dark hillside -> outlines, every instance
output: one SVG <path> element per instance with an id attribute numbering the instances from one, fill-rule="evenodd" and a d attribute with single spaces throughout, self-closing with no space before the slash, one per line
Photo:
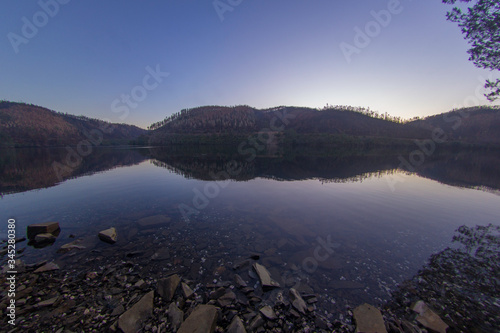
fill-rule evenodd
<path id="1" fill-rule="evenodd" d="M 148 132 L 133 125 L 117 124 L 111 124 L 100 120 L 60 113 L 38 106 L 28 104 L 0 101 L 0 145 L 7 146 L 52 146 L 75 145 L 82 141 L 87 139 L 85 133 L 89 133 L 93 130 L 99 130 L 103 135 L 103 144 L 126 143 Z M 112 129 L 112 131 L 107 131 L 103 129 Z"/>

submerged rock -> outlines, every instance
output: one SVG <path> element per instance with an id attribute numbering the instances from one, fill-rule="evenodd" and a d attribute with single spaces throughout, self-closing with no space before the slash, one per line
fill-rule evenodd
<path id="1" fill-rule="evenodd" d="M 140 301 L 135 304 L 128 310 L 119 317 L 118 323 L 118 327 L 125 333 L 135 333 L 141 330 L 145 321 L 152 315 L 153 309 L 153 302 L 154 292 L 152 291 L 142 297 Z"/>
<path id="2" fill-rule="evenodd" d="M 251 322 L 249 328 L 249 330 L 253 332 L 260 328 L 261 326 L 265 324 L 265 320 L 263 318 L 259 313 Z"/>
<path id="3" fill-rule="evenodd" d="M 292 288 L 291 288 L 289 292 L 289 295 L 292 302 L 292 306 L 296 309 L 303 314 L 305 314 L 307 309 L 307 305 L 296 289 Z"/>
<path id="4" fill-rule="evenodd" d="M 194 292 L 193 291 L 186 283 L 182 282 L 181 285 L 184 296 L 187 299 L 191 298 Z"/>
<path id="5" fill-rule="evenodd" d="M 239 316 L 235 316 L 232 321 L 230 325 L 227 328 L 226 333 L 246 333 L 246 330 L 242 321 L 240 317 Z"/>
<path id="6" fill-rule="evenodd" d="M 440 333 L 446 333 L 448 326 L 440 317 L 427 306 L 422 300 L 418 301 L 411 307 L 413 311 L 417 312 L 419 314 L 416 319 L 422 325 L 427 328 Z"/>
<path id="7" fill-rule="evenodd" d="M 58 251 L 56 252 L 61 253 L 65 253 L 70 251 L 74 249 L 78 249 L 78 250 L 87 248 L 85 246 L 79 245 L 81 241 L 82 240 L 75 240 L 75 241 L 62 245 Z"/>
<path id="8" fill-rule="evenodd" d="M 168 249 L 166 248 L 161 248 L 152 255 L 151 258 L 152 260 L 157 261 L 167 260 L 170 259 L 170 254 Z"/>
<path id="9" fill-rule="evenodd" d="M 46 223 L 42 223 L 32 224 L 27 226 L 27 236 L 30 240 L 34 239 L 36 235 L 46 233 L 53 234 L 56 236 L 57 231 L 61 229 L 58 222 L 44 222 Z"/>
<path id="10" fill-rule="evenodd" d="M 42 266 L 36 269 L 34 272 L 35 273 L 47 272 L 48 271 L 59 270 L 60 268 L 58 265 L 52 262 L 45 264 Z"/>
<path id="11" fill-rule="evenodd" d="M 108 243 L 113 244 L 115 243 L 117 239 L 117 236 L 116 229 L 113 227 L 110 228 L 102 231 L 100 231 L 98 235 L 99 239 L 103 241 Z"/>
<path id="12" fill-rule="evenodd" d="M 253 267 L 257 274 L 261 282 L 263 289 L 269 289 L 273 288 L 280 287 L 279 283 L 273 280 L 268 270 L 263 266 L 257 263 L 253 263 Z"/>
<path id="13" fill-rule="evenodd" d="M 212 305 L 198 305 L 191 314 L 182 324 L 178 332 L 181 333 L 210 333 L 214 332 L 216 324 L 217 318 L 217 308 Z"/>
<path id="14" fill-rule="evenodd" d="M 376 308 L 366 303 L 361 305 L 354 309 L 353 314 L 356 324 L 356 332 L 368 332 L 387 333 L 384 321 L 380 311 Z"/>
<path id="15" fill-rule="evenodd" d="M 151 216 L 143 218 L 137 221 L 137 224 L 142 227 L 149 227 L 161 225 L 165 224 L 169 222 L 170 222 L 171 218 L 164 215 L 154 215 L 156 216 Z"/>
<path id="16" fill-rule="evenodd" d="M 40 233 L 42 234 L 38 234 L 34 237 L 34 241 L 36 244 L 51 243 L 55 242 L 57 237 L 54 235 L 50 233 Z"/>
<path id="17" fill-rule="evenodd" d="M 54 305 L 58 299 L 59 297 L 57 296 L 52 298 L 51 298 L 47 300 L 43 301 L 40 302 L 35 305 L 36 308 L 48 307 Z"/>
<path id="18" fill-rule="evenodd" d="M 226 293 L 217 299 L 217 303 L 222 307 L 227 307 L 233 303 L 235 301 L 236 297 L 235 293 L 231 291 L 227 291 Z"/>
<path id="19" fill-rule="evenodd" d="M 158 281 L 158 286 L 157 291 L 160 296 L 168 302 L 170 302 L 171 301 L 180 282 L 180 277 L 176 274 L 175 274 L 167 278 Z"/>
<path id="20" fill-rule="evenodd" d="M 243 288 L 247 287 L 247 284 L 239 274 L 235 274 L 235 282 L 237 283 L 238 287 Z"/>
<path id="21" fill-rule="evenodd" d="M 244 259 L 246 260 L 240 261 L 238 262 L 233 265 L 233 269 L 236 270 L 238 270 L 244 268 L 248 266 L 252 263 L 252 260 L 248 259 Z"/>
<path id="22" fill-rule="evenodd" d="M 270 320 L 274 320 L 277 319 L 276 313 L 274 311 L 270 306 L 266 305 L 259 310 L 261 314 L 265 317 Z"/>
<path id="23" fill-rule="evenodd" d="M 173 301 L 169 306 L 168 311 L 168 316 L 174 330 L 174 332 L 178 330 L 183 321 L 184 316 L 184 312 L 177 307 Z"/>

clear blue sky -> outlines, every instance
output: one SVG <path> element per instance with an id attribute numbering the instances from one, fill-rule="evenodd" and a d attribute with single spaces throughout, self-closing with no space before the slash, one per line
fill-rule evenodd
<path id="1" fill-rule="evenodd" d="M 282 105 L 321 107 L 328 103 L 366 107 L 406 118 L 441 113 L 460 105 L 487 104 L 487 100 L 475 98 L 476 89 L 482 86 L 489 71 L 477 69 L 468 60 L 468 46 L 456 24 L 446 21 L 445 12 L 451 8 L 437 0 L 401 0 L 390 19 L 383 17 L 383 25 L 376 22 L 370 11 L 378 12 L 396 4 L 397 0 L 273 0 L 220 0 L 218 4 L 226 4 L 217 11 L 212 0 L 201 1 L 171 0 L 162 1 L 88 0 L 42 0 L 50 14 L 46 14 L 38 1 L 3 0 L 0 5 L 2 16 L 0 23 L 0 99 L 38 104 L 54 110 L 132 124 L 144 127 L 182 109 L 203 105 L 229 105 L 246 104 L 260 108 Z M 358 43 L 358 50 L 347 61 L 340 45 L 350 44 L 355 47 L 355 27 L 365 30 L 368 25 L 371 36 L 369 43 Z M 158 82 L 148 75 L 148 68 L 170 73 L 160 77 Z M 120 99 L 123 95 L 132 95 L 128 105 Z M 29 30 L 32 23 L 38 31 Z M 144 78 L 149 90 L 144 89 Z"/>

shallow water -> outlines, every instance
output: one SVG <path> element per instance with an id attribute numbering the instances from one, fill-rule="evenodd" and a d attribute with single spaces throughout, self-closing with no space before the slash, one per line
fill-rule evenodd
<path id="1" fill-rule="evenodd" d="M 67 153 L 64 149 L 40 150 L 11 150 L 2 154 L 0 214 L 2 239 L 6 237 L 7 219 L 16 219 L 18 237 L 24 235 L 27 224 L 58 220 L 62 231 L 53 245 L 39 249 L 28 246 L 18 257 L 28 263 L 54 259 L 64 267 L 79 268 L 93 254 L 128 260 L 135 254 L 148 266 L 148 275 L 155 276 L 175 272 L 181 273 L 183 278 L 202 283 L 227 280 L 233 281 L 233 264 L 257 253 L 261 262 L 282 286 L 300 285 L 301 291 L 319 294 L 323 310 L 332 312 L 348 305 L 355 306 L 363 302 L 377 303 L 386 300 L 399 282 L 412 277 L 431 255 L 449 246 L 455 229 L 461 225 L 498 224 L 500 220 L 499 164 L 491 153 L 444 154 L 426 162 L 416 173 L 409 174 L 397 169 L 398 155 L 378 155 L 317 157 L 290 155 L 260 156 L 251 161 L 240 159 L 232 152 L 190 152 L 146 149 L 98 149 L 58 180 L 53 162 L 64 163 Z M 55 251 L 72 240 L 70 234 L 80 239 L 87 248 L 75 254 L 60 254 Z M 97 232 L 113 225 L 118 230 L 118 242 L 113 245 L 102 243 L 96 237 Z M 142 226 L 136 222 L 142 218 L 165 214 L 171 221 L 162 225 Z M 161 262 L 149 258 L 160 248 L 168 253 Z M 257 281 L 250 268 L 240 273 L 246 281 Z M 220 172 L 239 169 L 227 178 Z"/>

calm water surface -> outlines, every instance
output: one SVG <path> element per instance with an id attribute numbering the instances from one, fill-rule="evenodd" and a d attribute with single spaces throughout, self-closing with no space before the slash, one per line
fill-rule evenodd
<path id="1" fill-rule="evenodd" d="M 27 224 L 58 220 L 62 230 L 53 246 L 37 249 L 28 246 L 19 258 L 29 263 L 44 260 L 55 260 L 62 265 L 84 265 L 87 254 L 113 250 L 117 257 L 140 250 L 152 277 L 179 271 L 184 278 L 203 283 L 228 280 L 233 281 L 233 265 L 253 254 L 260 254 L 260 260 L 282 286 L 300 286 L 301 290 L 320 294 L 320 305 L 327 311 L 364 302 L 376 303 L 387 299 L 398 283 L 413 276 L 432 254 L 449 246 L 455 229 L 461 225 L 498 224 L 500 220 L 499 162 L 491 153 L 444 154 L 426 162 L 416 173 L 410 174 L 397 170 L 398 156 L 387 155 L 318 157 L 290 156 L 259 157 L 252 161 L 235 159 L 240 172 L 229 179 L 214 181 L 212 175 L 228 169 L 235 155 L 220 153 L 208 154 L 204 152 L 185 154 L 180 151 L 166 151 L 155 149 L 103 149 L 94 152 L 59 180 L 53 169 L 54 161 L 64 163 L 67 153 L 63 150 L 24 150 L 2 151 L 0 220 L 16 218 L 18 235 L 24 234 Z M 87 248 L 75 256 L 56 253 L 60 246 L 71 241 L 70 234 L 82 239 Z M 119 240 L 114 246 L 97 241 L 96 232 L 112 226 L 117 228 Z M 172 219 L 168 224 L 144 227 L 136 223 L 140 218 L 164 214 Z M 150 255 L 159 248 L 167 249 L 169 256 L 165 261 L 148 264 Z M 257 283 L 252 271 L 248 269 L 241 274 L 248 282 Z M 6 223 L 1 223 L 1 236 L 6 237 Z M 391 188 L 395 179 L 400 180 Z"/>

